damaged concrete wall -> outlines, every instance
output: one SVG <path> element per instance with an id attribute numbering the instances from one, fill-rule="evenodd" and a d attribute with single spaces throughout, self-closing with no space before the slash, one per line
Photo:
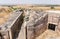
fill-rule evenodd
<path id="1" fill-rule="evenodd" d="M 11 39 L 14 39 L 18 37 L 18 32 L 19 34 L 23 21 L 23 14 L 21 14 L 21 15 L 16 21 L 11 28 L 12 36 L 13 38 Z"/>
<path id="2" fill-rule="evenodd" d="M 50 13 L 49 11 L 48 16 L 48 23 L 49 23 L 53 24 L 58 25 L 59 18 L 59 14 L 52 12 L 54 13 Z"/>
<path id="3" fill-rule="evenodd" d="M 60 29 L 60 11 L 56 11 L 52 10 L 53 11 L 47 11 L 48 15 L 48 25 L 49 23 L 52 24 L 56 25 L 55 31 L 57 32 L 58 31 L 59 33 Z"/>
<path id="4" fill-rule="evenodd" d="M 35 39 L 35 37 L 36 37 L 43 33 L 47 28 L 48 16 L 48 14 L 44 12 L 39 11 L 35 12 L 37 11 L 32 11 L 34 12 L 30 13 L 29 22 L 28 20 L 26 27 L 27 25 L 27 39 Z"/>
<path id="5" fill-rule="evenodd" d="M 36 37 L 43 33 L 47 28 L 48 17 L 47 13 L 46 15 L 41 18 L 41 19 L 36 22 L 35 27 L 35 35 Z"/>

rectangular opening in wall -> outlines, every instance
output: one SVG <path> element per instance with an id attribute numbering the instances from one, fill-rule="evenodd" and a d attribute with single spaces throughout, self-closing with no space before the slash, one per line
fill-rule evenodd
<path id="1" fill-rule="evenodd" d="M 50 24 L 49 22 L 48 27 L 48 29 L 55 31 L 55 29 L 56 25 L 54 24 Z"/>

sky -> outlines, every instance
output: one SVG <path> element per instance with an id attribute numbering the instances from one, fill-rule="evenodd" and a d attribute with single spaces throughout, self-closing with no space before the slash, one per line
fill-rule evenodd
<path id="1" fill-rule="evenodd" d="M 12 5 L 23 4 L 52 4 L 56 5 L 56 4 L 60 5 L 60 0 L 0 0 L 0 5 Z"/>

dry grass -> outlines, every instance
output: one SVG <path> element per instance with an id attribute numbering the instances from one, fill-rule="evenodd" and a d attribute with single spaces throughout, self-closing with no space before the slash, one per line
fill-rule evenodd
<path id="1" fill-rule="evenodd" d="M 10 12 L 10 8 L 0 8 L 0 25 L 6 22 L 8 20 L 11 10 Z"/>

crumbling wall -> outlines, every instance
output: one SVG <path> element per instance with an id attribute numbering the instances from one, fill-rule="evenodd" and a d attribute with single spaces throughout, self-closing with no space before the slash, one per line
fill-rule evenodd
<path id="1" fill-rule="evenodd" d="M 36 22 L 35 27 L 35 35 L 36 37 L 42 34 L 47 28 L 48 17 L 47 13 L 46 15 L 41 18 L 41 19 Z"/>
<path id="2" fill-rule="evenodd" d="M 35 37 L 36 37 L 43 33 L 47 28 L 48 15 L 47 13 L 43 12 L 36 11 L 38 12 L 34 11 L 30 14 L 29 22 L 28 20 L 26 27 L 27 25 L 27 39 L 35 39 Z"/>

